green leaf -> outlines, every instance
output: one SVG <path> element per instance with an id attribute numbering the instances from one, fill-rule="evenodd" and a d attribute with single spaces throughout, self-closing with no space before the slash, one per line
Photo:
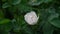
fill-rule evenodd
<path id="1" fill-rule="evenodd" d="M 15 5 L 19 4 L 21 1 L 22 0 L 12 0 L 12 4 Z"/>
<path id="2" fill-rule="evenodd" d="M 30 0 L 28 4 L 32 6 L 37 6 L 41 4 L 43 2 L 40 0 Z"/>
<path id="3" fill-rule="evenodd" d="M 49 22 L 56 27 L 60 28 L 60 20 L 57 18 L 54 19 Z"/>
<path id="4" fill-rule="evenodd" d="M 28 12 L 32 10 L 33 8 L 29 6 L 23 4 L 19 4 L 21 5 L 18 5 L 18 10 L 19 10 L 18 14 L 20 14 Z"/>
<path id="5" fill-rule="evenodd" d="M 51 24 L 46 22 L 44 26 L 43 27 L 43 34 L 53 34 L 54 29 Z"/>
<path id="6" fill-rule="evenodd" d="M 53 25 L 56 27 L 60 28 L 60 26 L 59 23 L 60 25 L 59 14 L 53 11 L 54 12 L 50 11 L 50 16 L 48 17 L 48 21 Z"/>
<path id="7" fill-rule="evenodd" d="M 52 0 L 30 0 L 28 4 L 32 6 L 37 6 L 43 3 L 48 3 L 54 1 Z"/>
<path id="8" fill-rule="evenodd" d="M 3 18 L 4 16 L 2 9 L 1 11 L 0 9 L 0 18 Z"/>
<path id="9" fill-rule="evenodd" d="M 43 0 L 45 4 L 46 3 L 51 2 L 54 0 Z"/>
<path id="10" fill-rule="evenodd" d="M 10 20 L 8 19 L 2 19 L 1 21 L 0 19 L 0 24 L 5 24 L 10 22 Z"/>
<path id="11" fill-rule="evenodd" d="M 2 8 L 6 8 L 11 6 L 7 3 L 4 3 L 2 6 Z"/>
<path id="12" fill-rule="evenodd" d="M 57 13 L 53 14 L 52 14 L 48 17 L 48 21 L 50 21 L 55 18 L 58 18 L 59 16 L 59 14 Z"/>
<path id="13" fill-rule="evenodd" d="M 10 23 L 4 24 L 0 24 L 0 30 L 5 31 L 7 32 L 11 30 L 12 28 L 11 21 Z"/>
<path id="14" fill-rule="evenodd" d="M 6 2 L 8 0 L 2 0 L 2 2 Z"/>

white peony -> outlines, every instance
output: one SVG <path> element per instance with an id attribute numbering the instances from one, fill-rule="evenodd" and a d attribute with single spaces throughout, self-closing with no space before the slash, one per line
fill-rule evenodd
<path id="1" fill-rule="evenodd" d="M 24 16 L 26 22 L 30 25 L 35 25 L 37 22 L 39 18 L 40 17 L 37 17 L 36 13 L 33 11 L 32 11 L 28 13 Z"/>

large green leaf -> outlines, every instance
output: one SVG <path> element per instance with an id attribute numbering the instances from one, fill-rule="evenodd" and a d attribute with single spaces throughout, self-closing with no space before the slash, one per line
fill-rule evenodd
<path id="1" fill-rule="evenodd" d="M 50 21 L 50 23 L 56 27 L 60 28 L 60 20 L 57 18 Z"/>
<path id="2" fill-rule="evenodd" d="M 49 10 L 50 14 L 48 18 L 48 21 L 53 25 L 60 28 L 60 27 L 59 23 L 60 25 L 59 14 L 53 11 L 53 13 L 50 9 L 50 12 Z"/>
<path id="3" fill-rule="evenodd" d="M 48 21 L 50 21 L 55 18 L 58 18 L 59 16 L 59 14 L 57 13 L 53 14 L 52 14 L 48 17 Z"/>

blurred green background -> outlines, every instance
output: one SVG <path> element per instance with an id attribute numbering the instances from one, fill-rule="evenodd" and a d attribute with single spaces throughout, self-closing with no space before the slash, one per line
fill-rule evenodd
<path id="1" fill-rule="evenodd" d="M 60 0 L 0 0 L 0 34 L 60 34 Z M 24 19 L 24 15 L 29 12 L 31 11 L 35 11 L 37 14 L 38 16 L 39 14 L 39 19 L 37 24 L 35 25 L 30 25 L 26 23 Z"/>

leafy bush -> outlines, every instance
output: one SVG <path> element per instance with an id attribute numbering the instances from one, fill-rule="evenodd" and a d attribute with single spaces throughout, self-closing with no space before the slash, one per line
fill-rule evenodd
<path id="1" fill-rule="evenodd" d="M 0 0 L 0 34 L 60 34 L 60 0 Z M 38 24 L 32 25 L 30 25 L 26 23 L 24 19 L 24 15 L 29 12 L 31 11 L 35 11 L 38 16 L 39 14 L 39 19 L 37 23 Z"/>

